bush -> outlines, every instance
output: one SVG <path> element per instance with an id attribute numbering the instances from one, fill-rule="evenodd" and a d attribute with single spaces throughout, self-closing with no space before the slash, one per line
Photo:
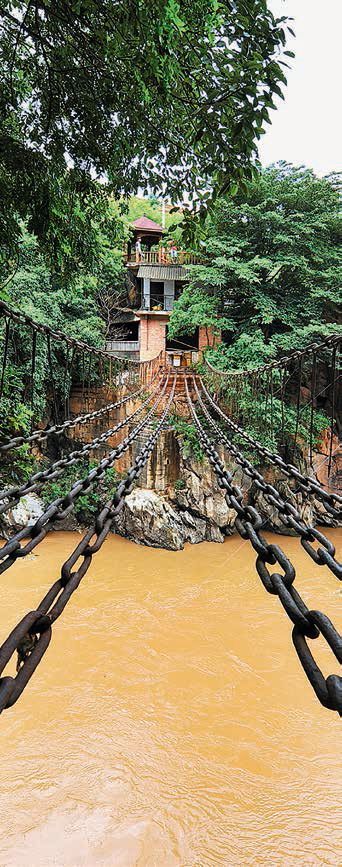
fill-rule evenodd
<path id="1" fill-rule="evenodd" d="M 181 439 L 181 449 L 185 458 L 192 457 L 198 462 L 202 462 L 204 458 L 204 453 L 199 441 L 197 429 L 193 424 L 189 423 L 182 418 L 176 415 L 171 415 L 170 422 Z"/>
<path id="2" fill-rule="evenodd" d="M 107 470 L 105 477 L 100 482 L 98 486 L 91 491 L 79 496 L 75 502 L 73 513 L 77 519 L 82 524 L 89 524 L 94 518 L 99 510 L 113 494 L 120 478 L 114 467 Z M 45 485 L 41 493 L 42 498 L 45 506 L 48 506 L 51 502 L 60 497 L 64 497 L 78 480 L 84 478 L 93 467 L 97 466 L 97 462 L 83 460 L 66 470 L 60 478 Z"/>
<path id="3" fill-rule="evenodd" d="M 175 491 L 180 491 L 185 489 L 186 487 L 185 479 L 179 478 L 175 481 L 174 489 L 175 487 Z"/>

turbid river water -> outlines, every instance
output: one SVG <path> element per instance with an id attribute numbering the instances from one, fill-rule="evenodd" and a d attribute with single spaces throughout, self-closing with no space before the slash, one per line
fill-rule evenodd
<path id="1" fill-rule="evenodd" d="M 302 673 L 292 645 L 289 624 L 277 600 L 265 592 L 255 572 L 253 550 L 237 537 L 228 538 L 224 545 L 202 544 L 177 553 L 143 548 L 113 536 L 95 557 L 91 569 L 54 629 L 51 645 L 20 701 L 0 717 L 1 763 L 0 767 L 1 795 L 0 865 L 8 867 L 177 867 L 205 867 L 209 865 L 338 865 L 342 859 L 341 757 L 339 716 L 321 707 Z M 76 534 L 52 534 L 39 546 L 38 555 L 21 560 L 1 577 L 3 600 L 0 615 L 1 636 L 40 599 L 65 556 L 80 537 Z M 317 568 L 304 553 L 297 539 L 286 538 L 280 541 L 297 566 L 297 584 L 310 607 L 322 609 L 340 626 L 341 590 L 337 580 L 324 568 Z M 336 672 L 337 665 L 318 639 L 314 649 L 326 673 Z M 337 543 L 338 530 L 328 534 Z"/>

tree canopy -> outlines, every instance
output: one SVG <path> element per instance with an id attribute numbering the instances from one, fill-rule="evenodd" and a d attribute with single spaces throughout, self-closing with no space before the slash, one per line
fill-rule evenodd
<path id="1" fill-rule="evenodd" d="M 332 329 L 338 318 L 341 300 L 342 268 L 340 250 L 342 230 L 338 185 L 335 177 L 320 179 L 310 170 L 281 163 L 263 171 L 260 176 L 249 183 L 247 191 L 231 199 L 219 199 L 205 225 L 205 249 L 209 264 L 193 268 L 190 282 L 174 309 L 170 325 L 171 334 L 191 333 L 199 325 L 206 325 L 224 333 L 224 342 L 219 350 L 220 360 L 219 367 L 256 366 L 276 353 L 277 347 L 281 346 L 287 350 L 299 346 Z"/>
<path id="2" fill-rule="evenodd" d="M 264 0 L 178 0 L 101 0 L 2 0 L 0 11 L 0 54 L 3 77 L 0 101 L 0 185 L 1 189 L 0 240 L 5 258 L 13 251 L 18 235 L 18 218 L 29 218 L 29 228 L 62 260 L 64 244 L 72 253 L 77 236 L 83 238 L 82 254 L 87 255 L 92 237 L 92 211 L 97 209 L 98 218 L 108 189 L 116 196 L 128 195 L 139 187 L 165 191 L 177 201 L 185 189 L 197 194 L 206 187 L 208 196 L 213 189 L 235 189 L 244 178 L 252 175 L 257 141 L 274 105 L 274 94 L 280 95 L 286 82 L 281 55 L 286 39 L 286 17 L 275 19 Z"/>

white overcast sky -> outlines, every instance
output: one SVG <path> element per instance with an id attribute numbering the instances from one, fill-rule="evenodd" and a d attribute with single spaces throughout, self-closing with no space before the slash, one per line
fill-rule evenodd
<path id="1" fill-rule="evenodd" d="M 342 169 L 342 117 L 341 113 L 342 55 L 342 0 L 274 0 L 269 0 L 269 6 L 275 14 L 292 16 L 295 20 L 290 23 L 296 34 L 296 39 L 289 38 L 287 49 L 295 51 L 296 59 L 288 59 L 292 69 L 287 71 L 288 84 L 285 90 L 285 102 L 277 98 L 278 111 L 271 113 L 272 126 L 266 125 L 266 133 L 260 142 L 259 154 L 263 166 L 284 159 L 297 165 L 304 164 L 321 175 Z"/>

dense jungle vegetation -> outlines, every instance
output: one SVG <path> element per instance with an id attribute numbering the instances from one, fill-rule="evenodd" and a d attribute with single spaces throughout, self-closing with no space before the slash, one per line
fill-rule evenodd
<path id="1" fill-rule="evenodd" d="M 208 352 L 212 363 L 220 369 L 252 368 L 339 328 L 341 293 L 341 221 L 338 177 L 319 179 L 309 170 L 281 163 L 266 170 L 248 184 L 245 193 L 218 198 L 203 225 L 197 224 L 196 248 L 207 261 L 204 265 L 192 267 L 189 283 L 176 305 L 171 318 L 170 329 L 175 336 L 192 333 L 197 326 L 211 328 L 222 339 L 217 348 Z M 73 274 L 54 271 L 41 250 L 37 239 L 23 227 L 20 242 L 20 263 L 5 291 L 12 304 L 21 307 L 34 318 L 52 325 L 96 345 L 102 345 L 114 304 L 127 302 L 121 246 L 128 236 L 130 221 L 143 214 L 160 221 L 161 203 L 157 198 L 132 197 L 127 212 L 121 215 L 118 203 L 108 200 L 105 224 L 97 227 L 97 263 L 89 272 L 82 266 Z M 23 433 L 46 417 L 46 395 L 50 387 L 46 347 L 38 344 L 38 383 L 33 406 L 23 400 L 22 385 L 28 373 L 30 347 L 21 345 L 19 338 L 13 365 L 6 380 L 2 408 L 1 430 L 3 435 L 15 432 Z M 274 432 L 266 425 L 263 405 L 254 394 L 245 392 L 241 409 L 249 431 L 274 448 L 279 448 L 281 403 L 274 398 Z M 314 433 L 316 438 L 329 423 L 323 407 L 314 413 Z M 56 387 L 63 398 L 63 360 L 53 349 L 56 374 Z M 289 442 L 296 426 L 295 411 L 290 406 L 286 414 L 286 437 Z M 310 409 L 301 418 L 299 433 L 302 441 L 306 440 Z M 31 456 L 22 454 L 20 473 L 31 468 Z M 175 215 L 167 212 L 167 225 L 172 227 Z M 181 232 L 182 224 L 178 222 L 177 233 Z"/>
<path id="2" fill-rule="evenodd" d="M 0 245 L 4 266 L 16 252 L 21 219 L 27 219 L 29 231 L 33 231 L 55 268 L 72 269 L 93 263 L 96 256 L 96 227 L 105 213 L 108 192 L 118 198 L 143 190 L 167 194 L 175 201 L 181 201 L 185 192 L 203 202 L 244 183 L 256 173 L 257 142 L 270 118 L 274 95 L 283 95 L 288 59 L 286 48 L 288 23 L 285 16 L 276 19 L 263 0 L 232 0 L 228 3 L 206 0 L 111 0 L 4 0 L 0 9 L 0 61 L 3 72 L 0 99 Z"/>
<path id="3" fill-rule="evenodd" d="M 0 104 L 0 297 L 19 303 L 29 314 L 96 343 L 103 340 L 108 325 L 114 285 L 117 298 L 122 288 L 121 264 L 115 249 L 122 249 L 129 196 L 140 190 L 180 201 L 186 190 L 204 219 L 207 200 L 213 201 L 219 192 L 242 187 L 256 172 L 257 143 L 274 107 L 273 96 L 282 94 L 286 81 L 288 23 L 286 17 L 275 18 L 263 0 L 234 0 L 229 4 L 200 0 L 152 0 L 122 2 L 86 0 L 5 0 L 0 9 L 0 60 L 3 74 Z M 22 382 L 28 362 L 19 329 L 11 349 L 14 365 L 5 387 L 1 432 L 26 428 L 43 411 L 39 403 L 28 409 Z M 42 401 L 50 386 L 46 357 L 41 350 L 39 391 Z"/>
<path id="4" fill-rule="evenodd" d="M 209 327 L 217 336 L 219 345 L 208 353 L 211 363 L 220 370 L 251 369 L 314 341 L 320 342 L 325 335 L 341 328 L 342 274 L 341 244 L 342 234 L 340 180 L 337 174 L 323 179 L 316 177 L 312 171 L 303 167 L 296 168 L 284 162 L 263 171 L 234 197 L 221 197 L 216 202 L 197 236 L 198 247 L 207 260 L 206 264 L 192 267 L 190 280 L 171 315 L 170 332 L 174 337 L 192 334 L 197 326 Z M 296 425 L 296 414 L 291 395 L 285 418 L 285 429 L 280 436 L 282 413 L 281 399 L 275 397 L 273 403 L 274 423 L 272 431 L 266 419 L 264 400 L 246 388 L 239 398 L 241 416 L 248 431 L 273 449 L 290 451 Z M 323 389 L 323 397 L 318 401 L 313 420 L 315 441 L 328 425 L 328 402 Z M 302 443 L 307 443 L 311 412 L 309 404 L 300 414 L 299 438 Z M 220 386 L 222 397 L 230 398 L 223 379 Z"/>
<path id="5" fill-rule="evenodd" d="M 193 333 L 197 326 L 211 327 L 223 340 L 218 349 L 211 353 L 213 362 L 221 369 L 254 367 L 277 356 L 280 350 L 287 352 L 334 330 L 341 310 L 342 263 L 341 256 L 342 225 L 338 176 L 320 179 L 309 169 L 292 167 L 284 162 L 262 171 L 258 177 L 247 185 L 246 192 L 237 194 L 234 198 L 220 198 L 215 204 L 201 232 L 199 246 L 208 264 L 191 267 L 191 280 L 172 313 L 170 329 L 174 336 Z"/>

